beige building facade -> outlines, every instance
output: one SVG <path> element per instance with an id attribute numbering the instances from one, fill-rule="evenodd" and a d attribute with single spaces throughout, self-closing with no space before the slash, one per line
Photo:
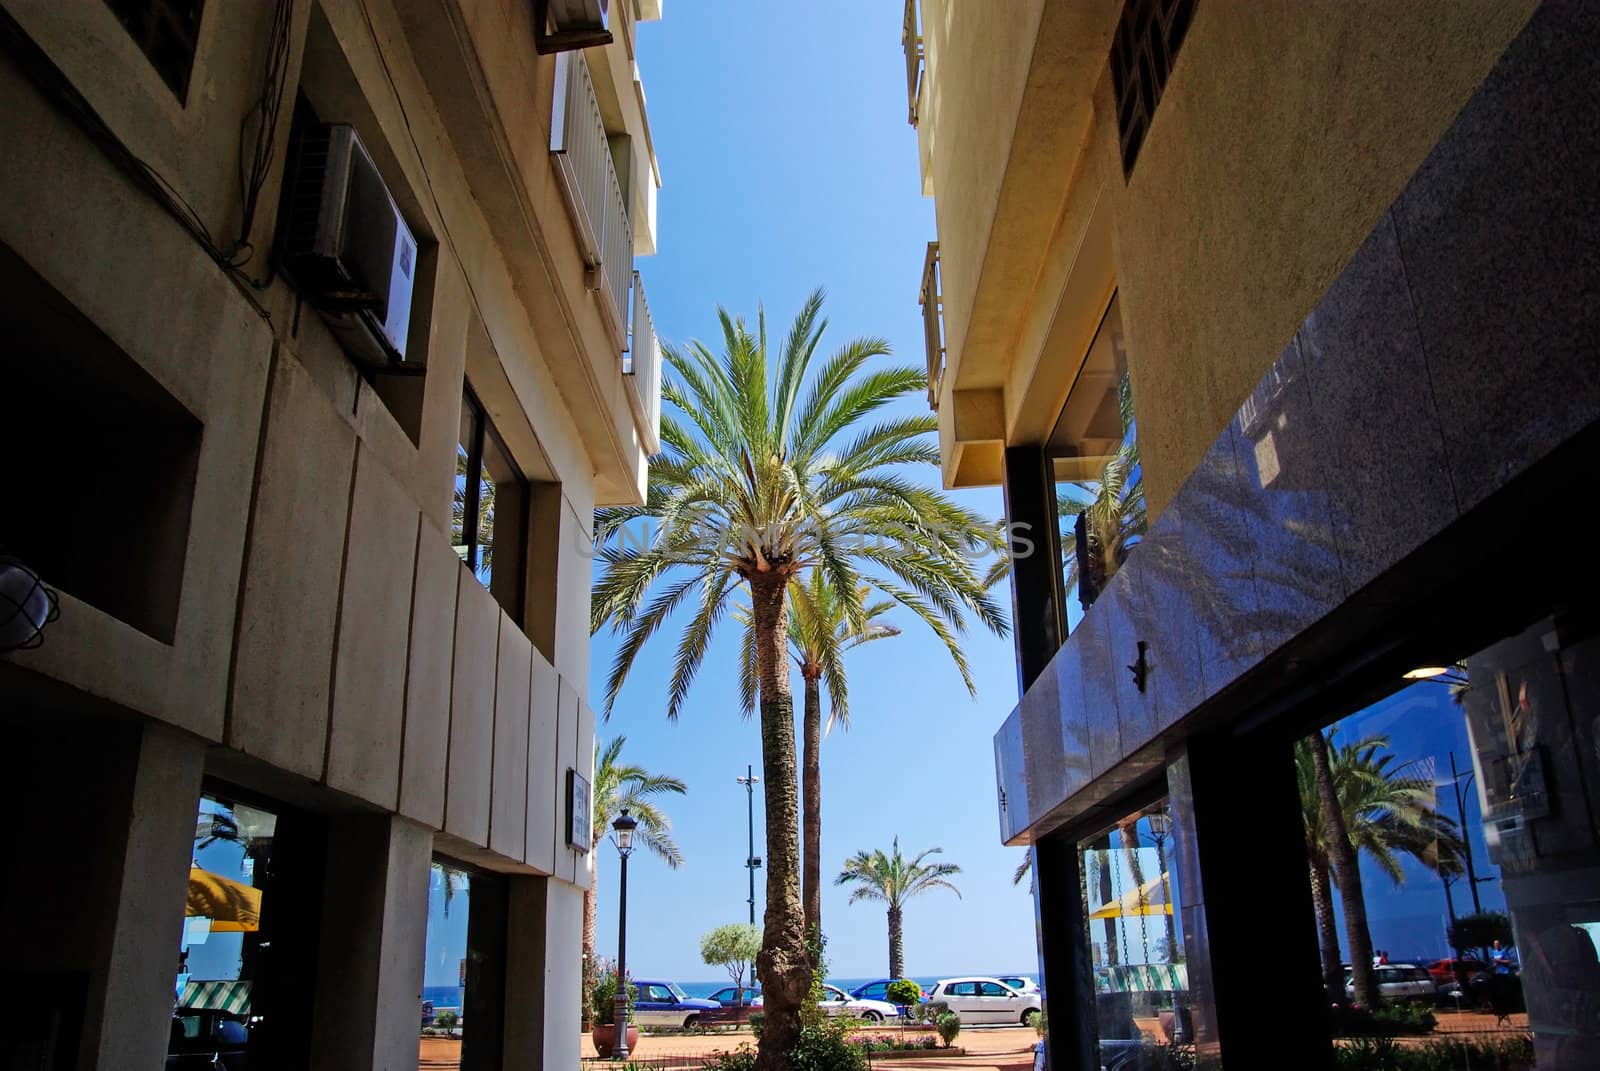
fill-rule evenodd
<path id="1" fill-rule="evenodd" d="M 1568 540 L 1561 487 L 1585 485 L 1600 433 L 1595 307 L 1596 34 L 1593 6 L 1566 2 L 1402 4 L 1108 0 L 1104 2 L 913 0 L 905 5 L 906 100 L 937 222 L 919 286 L 945 487 L 1003 486 L 1014 540 L 1011 576 L 1020 699 L 995 736 L 998 815 L 1005 843 L 1030 846 L 1053 1068 L 1207 1065 L 1325 1067 L 1372 1007 L 1421 977 L 1440 1015 L 1495 1012 L 1483 1030 L 1538 1068 L 1589 1067 L 1600 1055 L 1591 1009 L 1600 997 L 1600 843 L 1596 835 L 1594 567 Z M 1322 762 L 1331 780 L 1375 762 L 1412 802 L 1368 807 L 1320 794 Z M 1535 552 L 1514 533 L 1535 514 Z"/>
<path id="2" fill-rule="evenodd" d="M 36 575 L 55 607 L 38 636 L 12 631 L 0 667 L 4 800 L 21 838 L 2 900 L 9 1002 L 39 1011 L 16 1043 L 27 1067 L 152 1068 L 168 1054 L 238 1048 L 253 1067 L 416 1068 L 425 946 L 442 877 L 466 920 L 462 1067 L 577 1066 L 580 947 L 595 718 L 587 700 L 592 510 L 643 499 L 647 455 L 658 447 L 660 354 L 635 258 L 655 252 L 659 175 L 634 46 L 662 14 L 659 0 L 610 4 L 428 0 L 7 0 L 0 4 L 0 244 L 4 345 L 0 549 L 8 589 Z"/>

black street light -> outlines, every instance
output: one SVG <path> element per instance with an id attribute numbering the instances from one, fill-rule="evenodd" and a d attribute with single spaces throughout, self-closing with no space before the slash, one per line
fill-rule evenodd
<path id="1" fill-rule="evenodd" d="M 1150 833 L 1155 842 L 1158 855 L 1158 864 L 1165 904 L 1164 909 L 1168 962 L 1177 962 L 1177 952 L 1170 880 L 1164 850 L 1165 841 L 1172 831 L 1172 818 L 1164 811 L 1154 811 L 1145 816 Z"/>
<path id="2" fill-rule="evenodd" d="M 749 875 L 749 923 L 755 925 L 755 871 L 762 866 L 762 858 L 754 856 L 753 847 L 753 788 L 761 780 L 753 774 L 753 765 L 747 764 L 747 775 L 743 777 L 736 777 L 736 782 L 747 788 L 748 831 L 746 867 Z"/>
<path id="3" fill-rule="evenodd" d="M 1458 771 L 1453 751 L 1449 755 L 1451 774 L 1450 783 L 1454 793 L 1463 848 L 1463 859 L 1466 879 L 1469 885 L 1475 914 L 1482 914 L 1482 907 L 1477 885 L 1496 880 L 1493 876 L 1477 877 L 1471 842 L 1470 832 L 1467 825 L 1464 788 L 1470 788 L 1475 777 L 1475 771 Z M 1447 910 L 1452 930 L 1457 918 L 1453 901 L 1452 886 L 1460 878 L 1445 873 L 1441 867 L 1440 874 L 1447 898 Z M 1452 946 L 1458 958 L 1461 950 Z"/>
<path id="4" fill-rule="evenodd" d="M 628 1025 L 628 986 L 626 964 L 627 867 L 632 848 L 633 833 L 638 824 L 625 807 L 612 824 L 613 840 L 621 858 L 621 867 L 619 887 L 619 913 L 617 979 L 613 1018 L 616 1029 L 616 1042 L 613 1050 L 614 1060 L 625 1061 L 628 1057 L 627 1029 Z"/>

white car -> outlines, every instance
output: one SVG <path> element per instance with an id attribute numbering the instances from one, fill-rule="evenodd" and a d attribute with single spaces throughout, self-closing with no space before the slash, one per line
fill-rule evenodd
<path id="1" fill-rule="evenodd" d="M 1375 967 L 1380 997 L 1387 1001 L 1433 1001 L 1437 991 L 1431 976 L 1425 968 L 1412 964 L 1388 964 Z M 1355 999 L 1353 973 L 1347 965 L 1345 991 L 1347 999 Z"/>
<path id="2" fill-rule="evenodd" d="M 830 1018 L 846 1015 L 872 1022 L 878 1022 L 898 1017 L 899 1009 L 893 1004 L 883 1001 L 856 998 L 835 986 L 823 984 L 823 999 L 818 1005 Z"/>
<path id="3" fill-rule="evenodd" d="M 1019 976 L 1006 976 L 998 978 L 1001 982 L 1019 993 L 1026 995 L 1040 992 L 1038 985 L 1030 978 Z"/>
<path id="4" fill-rule="evenodd" d="M 1030 1026 L 1040 1013 L 1042 1004 L 1040 993 L 1021 993 L 997 979 L 986 977 L 968 977 L 942 980 L 936 983 L 930 994 L 929 1002 L 943 1002 L 965 1024 L 990 1023 L 1018 1023 Z"/>

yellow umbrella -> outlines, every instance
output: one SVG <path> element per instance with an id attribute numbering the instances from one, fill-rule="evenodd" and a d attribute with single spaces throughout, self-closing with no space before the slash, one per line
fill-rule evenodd
<path id="1" fill-rule="evenodd" d="M 262 896 L 261 890 L 192 865 L 186 899 L 186 917 L 205 917 L 211 919 L 210 932 L 254 932 L 258 930 Z"/>
<path id="2" fill-rule="evenodd" d="M 1089 917 L 1092 921 L 1122 917 L 1172 915 L 1172 909 L 1167 892 L 1167 875 L 1163 874 L 1136 889 L 1131 890 L 1116 900 L 1095 911 Z"/>

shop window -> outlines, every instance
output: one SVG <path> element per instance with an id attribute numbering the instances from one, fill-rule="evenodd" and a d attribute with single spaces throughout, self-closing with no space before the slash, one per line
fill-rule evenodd
<path id="1" fill-rule="evenodd" d="M 436 857 L 431 865 L 421 1013 L 421 1066 L 454 1069 L 500 1067 L 500 1028 L 504 983 L 503 954 L 506 914 L 506 880 L 445 857 Z"/>
<path id="2" fill-rule="evenodd" d="M 468 388 L 463 397 L 452 515 L 452 543 L 461 559 L 513 619 L 521 623 L 525 572 L 525 552 L 529 502 L 528 485 L 475 395 Z"/>
<path id="3" fill-rule="evenodd" d="M 185 101 L 197 50 L 199 31 L 205 5 L 204 0 L 105 0 L 109 7 L 180 101 Z"/>
<path id="4" fill-rule="evenodd" d="M 1600 859 L 1590 801 L 1600 797 L 1600 723 L 1594 718 L 1594 660 L 1600 656 L 1600 638 L 1579 638 L 1552 619 L 1455 663 L 1416 667 L 1411 684 L 1299 741 L 1296 754 L 1324 978 L 1335 1013 L 1335 1044 L 1369 1029 L 1370 1008 L 1387 1017 L 1425 1018 L 1422 1032 L 1452 1037 L 1466 1032 L 1518 1055 L 1516 1066 L 1557 1069 L 1594 1067 L 1600 1058 Z"/>
<path id="5" fill-rule="evenodd" d="M 1054 546 L 1062 582 L 1061 634 L 1070 633 L 1113 575 L 1121 568 L 1147 528 L 1147 518 L 1124 335 L 1118 300 L 1113 296 L 1046 445 L 1057 531 Z"/>
<path id="6" fill-rule="evenodd" d="M 1105 1067 L 1154 1068 L 1192 1066 L 1194 1035 L 1188 968 L 1180 919 L 1170 814 L 1164 801 L 1131 811 L 1109 828 L 1079 844 L 1084 915 L 1095 993 L 1094 1012 L 1101 1062 Z"/>
<path id="7" fill-rule="evenodd" d="M 318 819 L 256 802 L 245 803 L 228 790 L 203 793 L 197 815 L 173 995 L 168 1066 L 213 1066 L 209 1061 L 220 1054 L 221 1066 L 286 1066 L 304 1063 L 308 1055 L 311 1014 L 308 995 L 314 992 L 326 845 L 325 832 Z"/>

